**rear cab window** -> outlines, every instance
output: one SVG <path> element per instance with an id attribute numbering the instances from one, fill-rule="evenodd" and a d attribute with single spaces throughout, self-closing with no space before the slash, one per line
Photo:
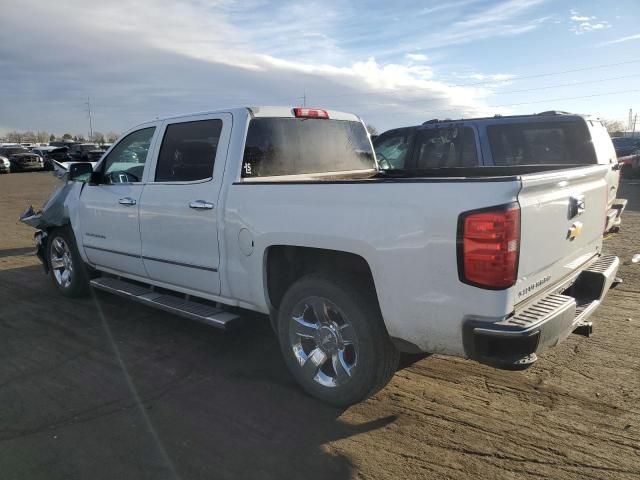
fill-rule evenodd
<path id="1" fill-rule="evenodd" d="M 274 177 L 365 171 L 376 170 L 376 163 L 368 135 L 362 123 L 355 121 L 307 118 L 253 118 L 249 124 L 245 145 L 241 175 L 244 181 Z"/>
<path id="2" fill-rule="evenodd" d="M 587 124 L 582 120 L 571 120 L 569 121 L 540 121 L 509 123 L 488 126 L 487 131 L 494 164 L 500 166 L 525 165 L 565 165 L 594 164 L 598 163 Z"/>

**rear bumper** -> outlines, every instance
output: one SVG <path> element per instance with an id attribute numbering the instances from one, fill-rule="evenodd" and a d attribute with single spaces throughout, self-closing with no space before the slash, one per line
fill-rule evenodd
<path id="1" fill-rule="evenodd" d="M 466 355 L 481 362 L 504 368 L 526 367 L 536 361 L 538 353 L 559 343 L 578 327 L 584 324 L 589 317 L 598 307 L 615 279 L 619 264 L 618 256 L 600 256 L 566 284 L 545 296 L 518 308 L 511 317 L 495 322 L 489 322 L 472 319 L 466 322 L 463 328 L 463 338 Z"/>

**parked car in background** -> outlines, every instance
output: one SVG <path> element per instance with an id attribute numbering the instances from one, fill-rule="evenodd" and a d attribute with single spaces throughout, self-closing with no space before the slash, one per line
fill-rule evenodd
<path id="1" fill-rule="evenodd" d="M 0 148 L 0 157 L 6 158 L 10 163 L 10 171 L 13 172 L 23 171 L 44 170 L 44 163 L 42 157 L 33 153 L 23 146 L 9 146 Z"/>
<path id="2" fill-rule="evenodd" d="M 623 156 L 619 156 L 618 159 L 619 162 L 622 166 L 622 177 L 635 177 L 640 175 L 640 149 L 632 151 L 630 154 Z"/>
<path id="3" fill-rule="evenodd" d="M 612 140 L 618 158 L 624 157 L 629 155 L 636 150 L 640 149 L 640 137 L 613 137 Z"/>
<path id="4" fill-rule="evenodd" d="M 254 107 L 205 112 L 150 121 L 126 132 L 95 167 L 86 163 L 71 164 L 67 183 L 53 194 L 40 214 L 29 208 L 20 219 L 36 229 L 37 252 L 59 293 L 70 297 L 87 294 L 90 286 L 222 329 L 243 321 L 261 321 L 246 310 L 270 315 L 287 367 L 306 392 L 340 407 L 363 400 L 385 386 L 397 369 L 400 351 L 440 353 L 466 357 L 501 368 L 523 368 L 535 362 L 540 352 L 563 341 L 575 328 L 590 328 L 587 319 L 598 307 L 614 280 L 620 260 L 602 254 L 602 217 L 607 197 L 607 165 L 505 165 L 494 171 L 475 165 L 445 176 L 436 170 L 380 172 L 364 122 L 353 114 L 309 108 Z"/>
<path id="5" fill-rule="evenodd" d="M 0 173 L 6 174 L 11 172 L 11 164 L 7 157 L 1 156 L 0 156 Z"/>
<path id="6" fill-rule="evenodd" d="M 44 167 L 45 170 L 54 170 L 54 161 L 61 162 L 68 162 L 70 159 L 68 152 L 68 148 L 66 147 L 47 146 L 35 148 L 31 151 L 43 157 Z"/>
<path id="7" fill-rule="evenodd" d="M 69 149 L 69 155 L 73 161 L 85 161 L 89 162 L 98 161 L 101 157 L 104 151 L 100 149 L 98 145 L 94 143 L 83 143 L 72 145 Z"/>
<path id="8" fill-rule="evenodd" d="M 79 144 L 83 142 L 81 142 L 69 140 L 64 140 L 60 141 L 53 141 L 49 142 L 49 146 L 62 147 L 66 147 L 70 148 L 73 145 Z"/>
<path id="9" fill-rule="evenodd" d="M 455 120 L 431 120 L 420 125 L 389 130 L 378 136 L 373 143 L 380 167 L 389 170 L 427 170 L 442 169 L 446 172 L 468 167 L 481 166 L 492 168 L 522 165 L 579 165 L 600 164 L 610 166 L 607 175 L 608 192 L 605 231 L 618 229 L 621 223 L 621 215 L 626 206 L 626 200 L 617 198 L 621 165 L 618 161 L 612 142 L 604 125 L 594 117 L 551 111 L 533 115 L 505 116 Z"/>

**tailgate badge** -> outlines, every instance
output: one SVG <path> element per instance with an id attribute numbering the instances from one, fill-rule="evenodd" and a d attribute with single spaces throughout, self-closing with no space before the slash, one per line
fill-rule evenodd
<path id="1" fill-rule="evenodd" d="M 572 224 L 568 231 L 567 237 L 570 241 L 574 239 L 582 233 L 583 226 L 582 222 L 577 221 Z"/>
<path id="2" fill-rule="evenodd" d="M 584 195 L 580 195 L 576 196 L 571 196 L 569 200 L 569 207 L 568 218 L 570 219 L 580 215 L 586 210 L 585 201 Z"/>

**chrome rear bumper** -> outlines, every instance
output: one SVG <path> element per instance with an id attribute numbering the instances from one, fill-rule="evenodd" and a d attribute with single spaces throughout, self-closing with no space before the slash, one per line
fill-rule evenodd
<path id="1" fill-rule="evenodd" d="M 582 270 L 573 283 L 562 292 L 554 292 L 518 308 L 513 315 L 496 322 L 473 320 L 466 321 L 463 333 L 466 355 L 473 359 L 499 367 L 510 368 L 525 367 L 536 361 L 538 353 L 561 342 L 575 329 L 586 324 L 587 320 L 597 308 L 615 280 L 620 260 L 615 256 L 602 256 Z"/>

